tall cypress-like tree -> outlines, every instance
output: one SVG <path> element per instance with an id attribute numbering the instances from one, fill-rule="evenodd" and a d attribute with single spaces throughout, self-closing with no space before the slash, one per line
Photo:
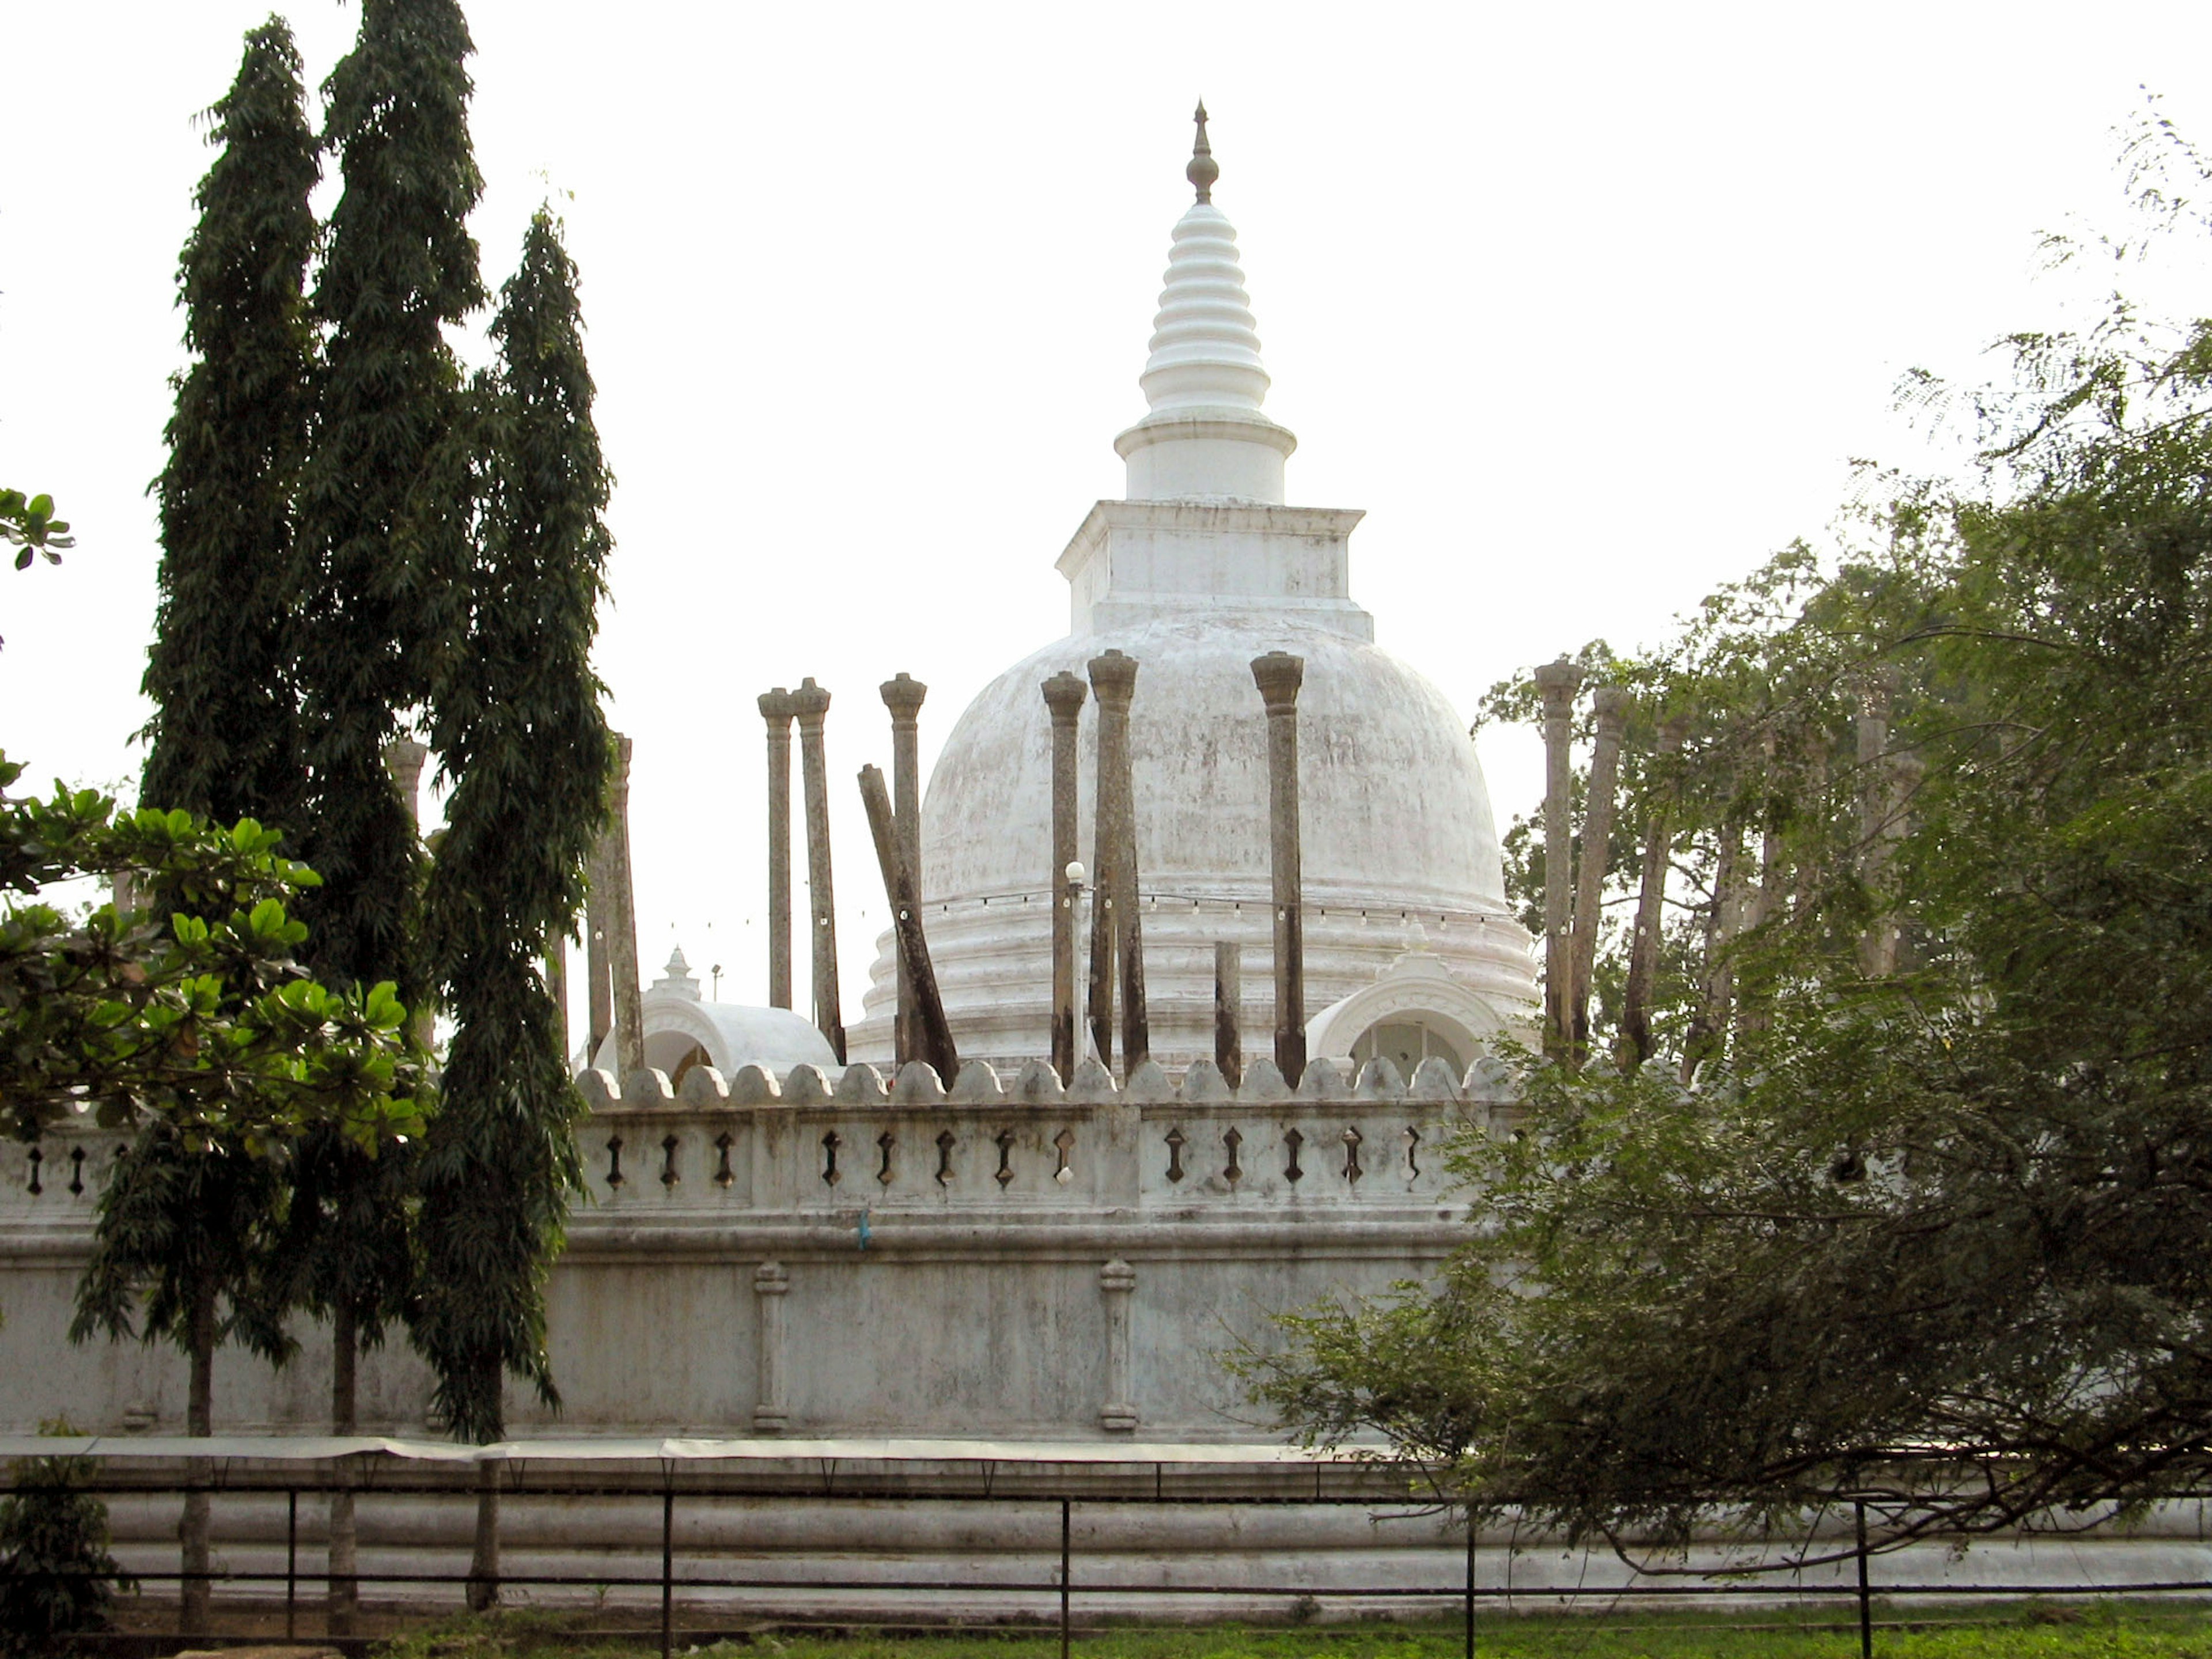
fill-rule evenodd
<path id="1" fill-rule="evenodd" d="M 471 38 L 454 0 L 364 0 L 358 41 L 326 81 L 326 148 L 337 154 L 344 179 L 313 303 L 327 334 L 317 428 L 299 501 L 301 539 L 307 562 L 300 671 L 312 797 L 304 854 L 325 880 L 310 910 L 312 963 L 326 980 L 395 982 L 410 1006 L 421 1000 L 428 976 L 415 945 L 422 858 L 415 829 L 385 767 L 385 747 L 428 695 L 431 662 L 451 627 L 467 506 L 425 486 L 453 437 L 463 397 L 459 369 L 442 333 L 483 303 L 476 247 L 465 221 L 482 192 L 467 127 Z"/>
<path id="2" fill-rule="evenodd" d="M 298 516 L 304 568 L 299 671 L 310 790 L 304 854 L 325 879 L 307 912 L 310 963 L 330 982 L 393 981 L 410 1008 L 427 1002 L 430 980 L 419 941 L 422 854 L 410 805 L 400 799 L 385 763 L 386 746 L 428 698 L 432 665 L 453 628 L 470 505 L 443 477 L 463 433 L 465 390 L 443 331 L 483 303 L 476 247 L 465 222 L 482 191 L 467 127 L 471 40 L 455 0 L 364 0 L 356 45 L 327 78 L 325 148 L 337 155 L 345 186 L 331 220 L 313 308 L 326 334 L 314 438 L 302 479 Z M 332 1321 L 332 1430 L 355 1429 L 356 1349 L 376 1338 L 408 1294 L 409 1216 L 392 1190 L 395 1170 L 332 1135 L 317 1133 L 302 1150 L 295 1200 L 303 1298 Z M 334 1629 L 349 1623 L 354 1547 L 349 1498 L 332 1499 L 331 1609 Z"/>
<path id="3" fill-rule="evenodd" d="M 501 349 L 500 368 L 483 386 L 482 519 L 464 647 L 450 654 L 438 687 L 432 738 L 453 786 L 446 832 L 428 885 L 428 925 L 440 986 L 456 1026 L 444 1076 L 444 1105 L 428 1137 L 422 1169 L 424 1278 L 414 1334 L 439 1375 L 438 1402 L 457 1436 L 485 1443 L 504 1435 L 503 1376 L 510 1371 L 557 1404 L 545 1341 L 544 1284 L 562 1240 L 568 1194 L 580 1179 L 572 1127 L 582 1109 L 561 1049 L 560 1021 L 541 969 L 549 942 L 571 927 L 583 896 L 586 860 L 605 821 L 611 744 L 589 659 L 610 538 L 602 519 L 611 485 L 596 435 L 574 268 L 550 214 L 541 209 L 527 230 L 520 267 L 505 286 L 492 333 Z M 496 1496 L 489 1492 L 481 1510 L 473 1601 L 489 1601 L 496 1581 Z"/>
<path id="4" fill-rule="evenodd" d="M 170 457 L 156 483 L 161 521 L 161 605 L 143 689 L 156 705 L 141 792 L 147 803 L 200 813 L 226 825 L 248 815 L 298 836 L 303 787 L 290 653 L 298 582 L 292 512 L 312 415 L 313 338 L 305 298 L 306 270 L 318 234 L 308 197 L 319 177 L 318 145 L 305 113 L 300 58 L 287 24 L 276 17 L 246 34 L 243 60 L 232 88 L 211 109 L 217 158 L 196 191 L 198 222 L 181 255 L 178 283 L 192 363 L 176 380 L 176 410 L 166 432 Z"/>
<path id="5" fill-rule="evenodd" d="M 290 650 L 298 574 L 292 512 L 311 419 L 313 339 L 303 290 L 318 229 L 307 199 L 319 175 L 317 143 L 305 115 L 300 58 L 286 24 L 276 17 L 246 34 L 239 74 L 210 112 L 216 158 L 195 193 L 200 217 L 180 256 L 178 283 L 191 364 L 177 380 L 167 463 L 155 484 L 161 520 L 161 608 L 143 688 L 156 704 L 142 798 L 229 823 L 250 815 L 297 833 L 304 793 Z M 214 1351 L 234 1334 L 271 1359 L 289 1352 L 268 1252 L 285 1195 L 272 1166 L 222 1138 L 208 1145 L 156 1117 L 148 1121 L 103 1193 L 73 1336 L 131 1334 L 143 1299 L 144 1336 L 174 1340 L 189 1361 L 187 1433 L 211 1434 Z M 208 1498 L 188 1496 L 181 1533 L 185 1573 L 205 1573 L 210 1563 Z M 180 1595 L 184 1629 L 205 1628 L 210 1585 L 188 1576 Z"/>

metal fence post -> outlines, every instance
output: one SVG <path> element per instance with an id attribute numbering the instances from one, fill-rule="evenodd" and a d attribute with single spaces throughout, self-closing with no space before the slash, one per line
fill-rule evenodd
<path id="1" fill-rule="evenodd" d="M 288 1491 L 288 1532 L 286 1589 L 286 1637 L 289 1641 L 296 1635 L 296 1573 L 298 1492 L 295 1488 Z"/>
<path id="2" fill-rule="evenodd" d="M 672 1644 L 672 1520 L 674 1495 L 672 1479 L 664 1489 L 662 1553 L 660 1649 L 661 1659 L 670 1659 Z"/>
<path id="3" fill-rule="evenodd" d="M 1468 1514 L 1464 1597 L 1465 1659 L 1474 1659 L 1475 1643 L 1475 1556 L 1476 1537 L 1474 1523 L 1471 1511 Z"/>
<path id="4" fill-rule="evenodd" d="M 1071 1641 L 1070 1583 L 1071 1576 L 1071 1500 L 1063 1497 L 1060 1505 L 1061 1528 L 1060 1582 L 1060 1659 L 1069 1659 Z"/>
<path id="5" fill-rule="evenodd" d="M 1862 1659 L 1872 1659 L 1873 1641 L 1869 1578 L 1866 1508 L 1864 1500 L 1855 1500 L 1856 1547 L 1858 1608 Z"/>

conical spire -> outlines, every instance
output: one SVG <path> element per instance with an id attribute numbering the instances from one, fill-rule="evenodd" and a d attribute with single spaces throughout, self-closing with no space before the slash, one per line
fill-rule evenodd
<path id="1" fill-rule="evenodd" d="M 1211 204 L 1211 188 L 1219 177 L 1219 169 L 1212 156 L 1206 133 L 1207 114 L 1202 99 L 1197 105 L 1194 118 L 1196 127 L 1193 159 L 1186 168 L 1186 175 L 1195 188 L 1197 202 L 1203 204 Z"/>
<path id="2" fill-rule="evenodd" d="M 1194 114 L 1197 135 L 1186 173 L 1197 198 L 1176 225 L 1147 362 L 1139 380 L 1152 413 L 1117 440 L 1117 450 L 1129 464 L 1129 498 L 1207 497 L 1281 501 L 1282 459 L 1296 447 L 1294 436 L 1259 412 L 1270 386 L 1240 264 L 1235 228 L 1211 197 L 1220 173 L 1207 135 L 1207 113 L 1201 101 Z"/>

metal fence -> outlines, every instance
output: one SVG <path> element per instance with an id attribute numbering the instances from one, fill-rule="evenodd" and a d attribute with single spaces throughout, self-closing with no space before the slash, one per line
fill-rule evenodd
<path id="1" fill-rule="evenodd" d="M 216 1601 L 216 1631 L 194 1634 L 194 1643 L 268 1639 L 220 1630 L 225 1613 L 242 1624 L 247 1596 L 265 1620 L 280 1593 L 286 1638 L 313 1625 L 332 1582 L 319 1556 L 302 1553 L 301 1508 L 337 1494 L 473 1506 L 483 1493 L 483 1468 L 494 1466 L 501 1501 L 570 1500 L 659 1507 L 658 1571 L 501 1571 L 502 1592 L 638 1592 L 658 1600 L 658 1628 L 591 1633 L 657 1641 L 665 1657 L 677 1644 L 747 1626 L 699 1622 L 702 1599 L 854 1594 L 914 1598 L 917 1613 L 901 1626 L 962 1628 L 927 1607 L 939 1598 L 1007 1598 L 1018 1617 L 981 1626 L 1001 1631 L 1043 1622 L 1019 1604 L 1054 1606 L 1062 1656 L 1079 1632 L 1078 1612 L 1127 1613 L 1162 1597 L 1284 1605 L 1316 1597 L 1405 1614 L 1455 1617 L 1473 1659 L 1486 1606 L 1525 1602 L 1848 1604 L 1863 1659 L 1874 1655 L 1876 1599 L 2212 1595 L 2212 1578 L 2142 1577 L 2091 1582 L 1872 1581 L 1863 1510 L 1846 1555 L 1855 1571 L 1823 1583 L 1726 1569 L 1704 1579 L 1638 1578 L 1626 1583 L 1513 1585 L 1478 1583 L 1478 1536 L 1470 1530 L 1449 1582 L 1302 1584 L 1086 1580 L 1074 1522 L 1086 1510 L 1359 1506 L 1372 1511 L 1419 1504 L 1419 1468 L 1373 1459 L 1287 1453 L 1269 1448 L 994 1447 L 949 1457 L 944 1443 L 817 1443 L 815 1449 L 772 1443 L 660 1442 L 648 1468 L 640 1446 L 585 1443 L 481 1449 L 353 1441 L 365 1451 L 305 1459 L 229 1450 L 179 1468 L 174 1441 L 149 1458 L 148 1443 L 32 1441 L 0 1437 L 0 1455 L 83 1453 L 102 1462 L 80 1489 L 108 1499 L 283 1500 L 283 1569 L 129 1571 L 148 1587 L 179 1587 L 197 1577 L 235 1593 Z M 1029 1507 L 1057 1532 L 1031 1553 L 1058 1559 L 1049 1578 L 850 1577 L 723 1573 L 679 1549 L 678 1516 L 694 1506 L 798 1503 Z M 418 1614 L 448 1591 L 457 1610 L 473 1575 L 417 1566 L 356 1571 L 355 1589 L 402 1592 Z M 256 1443 L 326 1453 L 332 1442 Z M 90 1639 L 143 1646 L 147 1637 L 112 1633 Z M 369 1638 L 313 1638 L 358 1652 Z M 786 1626 L 811 1621 L 786 1613 L 763 1621 Z M 825 1620 L 842 1627 L 878 1622 L 839 1615 Z"/>

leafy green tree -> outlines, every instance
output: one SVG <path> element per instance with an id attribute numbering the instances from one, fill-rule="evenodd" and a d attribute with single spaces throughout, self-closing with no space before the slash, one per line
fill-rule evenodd
<path id="1" fill-rule="evenodd" d="M 219 155 L 196 192 L 199 220 L 181 255 L 178 283 L 192 364 L 175 380 L 176 409 L 167 428 L 168 460 L 156 484 L 161 514 L 161 604 L 143 690 L 155 704 L 143 799 L 228 822 L 248 814 L 298 836 L 304 789 L 291 653 L 300 585 L 292 515 L 312 414 L 313 337 L 303 288 L 318 234 L 308 197 L 319 177 L 318 146 L 304 112 L 300 59 L 287 25 L 275 17 L 246 35 L 243 59 L 231 88 L 214 105 L 209 140 Z"/>
<path id="2" fill-rule="evenodd" d="M 481 391 L 484 425 L 483 514 L 465 634 L 438 684 L 432 738 L 453 787 L 427 906 L 441 988 L 456 1024 L 443 1080 L 447 1106 L 425 1149 L 422 1174 L 425 1273 L 414 1335 L 438 1375 L 438 1406 L 458 1437 L 486 1442 L 504 1437 L 503 1376 L 511 1372 L 557 1404 L 545 1343 L 544 1283 L 562 1240 L 568 1194 L 580 1182 L 573 1127 L 582 1109 L 562 1050 L 561 1019 L 542 975 L 548 945 L 570 929 L 583 897 L 585 863 L 605 818 L 611 747 L 589 659 L 610 538 L 602 520 L 611 483 L 596 434 L 574 269 L 550 214 L 541 210 L 527 231 L 520 269 L 504 287 L 492 333 L 501 349 L 498 373 Z M 495 1513 L 486 1498 L 473 1595 L 487 1600 L 495 1575 Z"/>
<path id="3" fill-rule="evenodd" d="M 1578 1537 L 1678 1544 L 1723 1515 L 1759 1535 L 1794 1534 L 1826 1505 L 1866 1502 L 1884 1544 L 2027 1525 L 2074 1528 L 2198 1486 L 2212 1468 L 2212 325 L 2159 331 L 2124 310 L 2087 337 L 2021 336 L 2013 394 L 1987 399 L 1983 470 L 1964 481 L 1896 481 L 1848 560 L 1816 573 L 1795 552 L 1711 603 L 1637 674 L 1654 705 L 1698 711 L 1680 766 L 1650 770 L 1683 826 L 1674 847 L 1703 912 L 1677 929 L 1686 963 L 1660 1050 L 1679 1064 L 1571 1071 L 1523 1058 L 1519 1136 L 1470 1140 L 1462 1163 L 1487 1224 L 1433 1285 L 1303 1316 L 1290 1354 L 1244 1362 L 1286 1420 L 1325 1440 L 1376 1431 L 1437 1461 L 1472 1510 L 1517 1507 Z"/>
<path id="4" fill-rule="evenodd" d="M 19 1461 L 14 1468 L 15 1490 L 0 1501 L 0 1655 L 22 1659 L 76 1650 L 78 1637 L 113 1628 L 110 1610 L 118 1590 L 128 1593 L 137 1588 L 110 1553 L 111 1534 L 106 1505 L 84 1489 L 98 1469 L 94 1459 L 64 1455 Z M 76 1433 L 64 1419 L 45 1424 L 41 1431 L 60 1437 Z"/>
<path id="5" fill-rule="evenodd" d="M 356 1145 L 371 1147 L 422 1131 L 422 1077 L 405 1031 L 406 1012 L 388 984 L 339 995 L 308 978 L 294 957 L 306 933 L 285 906 L 314 876 L 276 853 L 278 836 L 248 819 L 225 831 L 181 811 L 118 813 L 112 799 L 58 787 L 50 802 L 0 796 L 0 1102 L 16 1135 L 33 1140 L 53 1122 L 91 1112 L 107 1127 L 138 1128 L 100 1194 L 93 1259 L 80 1285 L 72 1337 L 140 1335 L 176 1341 L 191 1362 L 188 1431 L 210 1433 L 215 1348 L 232 1334 L 272 1358 L 288 1351 L 264 1248 L 283 1208 L 282 1154 L 307 1125 L 329 1121 Z M 88 876 L 128 877 L 177 903 L 167 924 L 109 903 L 76 918 L 46 900 L 48 887 Z M 207 1570 L 206 1499 L 188 1500 L 185 1531 L 186 1573 Z M 188 1629 L 204 1626 L 207 1584 L 189 1580 L 182 1609 Z M 21 769 L 0 760 L 0 787 L 14 781 Z"/>

